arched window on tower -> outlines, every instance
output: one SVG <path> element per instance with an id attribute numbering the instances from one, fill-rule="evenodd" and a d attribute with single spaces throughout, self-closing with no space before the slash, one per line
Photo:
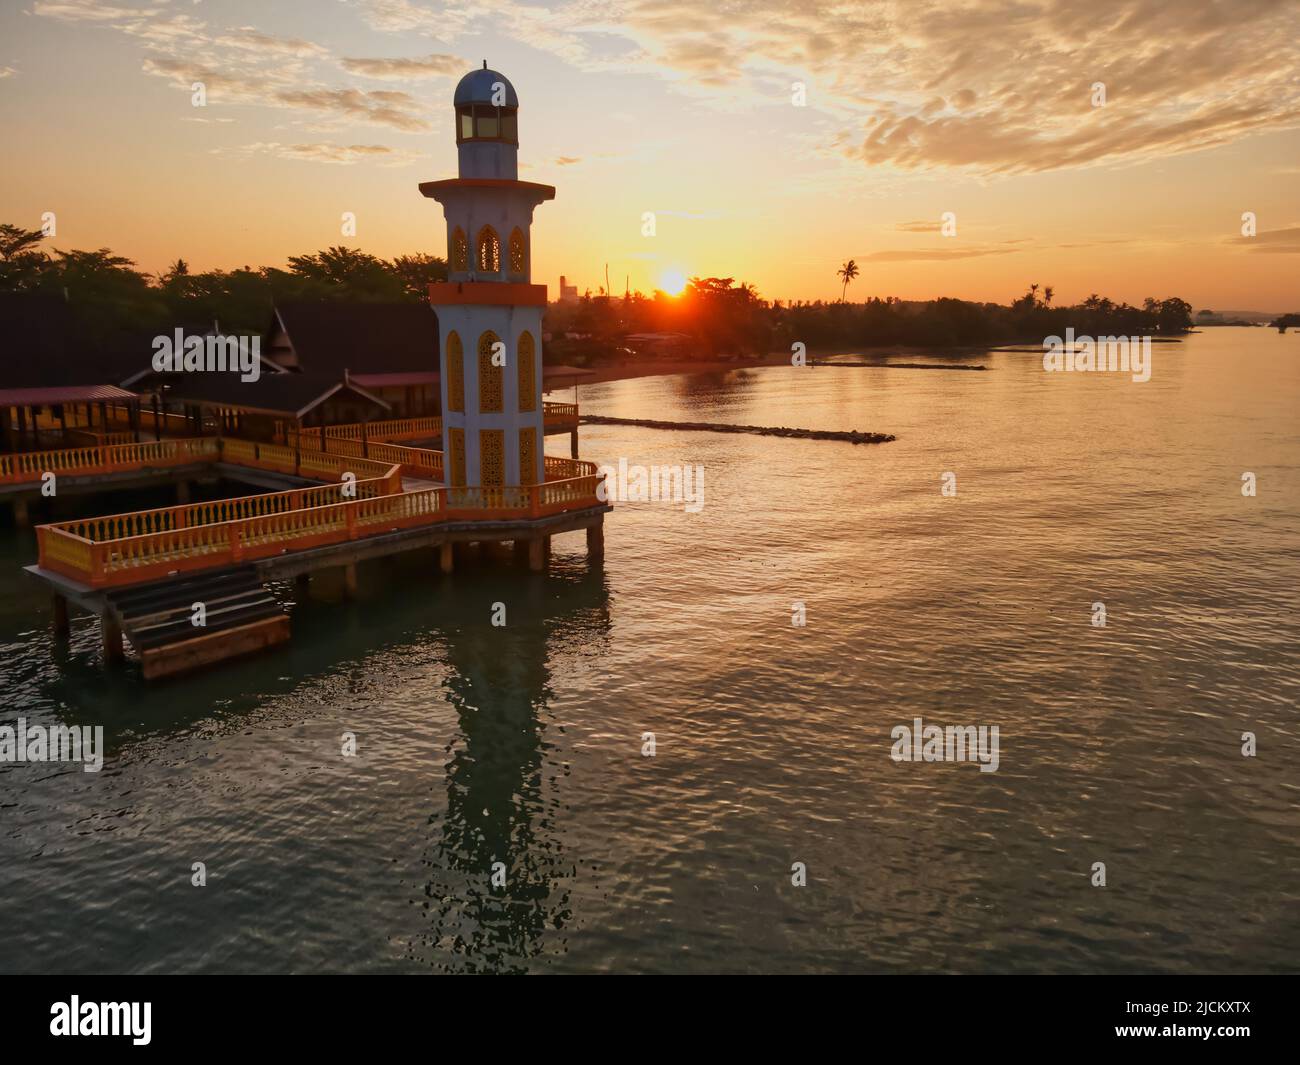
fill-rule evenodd
<path id="1" fill-rule="evenodd" d="M 476 268 L 479 273 L 499 273 L 501 264 L 501 244 L 500 239 L 493 227 L 489 225 L 483 227 L 479 232 L 477 244 Z"/>
<path id="2" fill-rule="evenodd" d="M 518 409 L 522 412 L 531 412 L 536 410 L 536 354 L 534 338 L 528 330 L 520 335 L 517 346 Z"/>
<path id="3" fill-rule="evenodd" d="M 446 344 L 447 362 L 448 396 L 447 403 L 449 411 L 464 412 L 465 408 L 464 395 L 464 369 L 463 346 L 457 332 L 452 331 L 448 334 Z"/>
<path id="4" fill-rule="evenodd" d="M 503 409 L 503 367 L 493 359 L 494 350 L 501 340 L 495 333 L 489 330 L 481 335 L 478 345 L 478 373 L 479 407 L 480 413 L 501 413 Z"/>
<path id="5" fill-rule="evenodd" d="M 519 429 L 519 481 L 523 486 L 538 483 L 536 442 L 537 438 L 537 431 L 536 427 L 531 426 Z"/>
<path id="6" fill-rule="evenodd" d="M 509 271 L 511 275 L 523 276 L 526 272 L 526 256 L 525 239 L 523 233 L 519 227 L 515 227 L 511 232 L 509 244 Z"/>
<path id="7" fill-rule="evenodd" d="M 452 271 L 465 272 L 469 267 L 469 256 L 468 239 L 463 229 L 458 226 L 454 230 L 451 242 L 451 267 Z"/>

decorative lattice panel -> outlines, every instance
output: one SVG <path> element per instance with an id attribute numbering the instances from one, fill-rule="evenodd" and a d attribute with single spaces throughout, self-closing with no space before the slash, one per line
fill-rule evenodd
<path id="1" fill-rule="evenodd" d="M 520 484 L 529 484 L 538 483 L 536 449 L 537 431 L 535 427 L 529 427 L 519 430 L 519 454 Z"/>
<path id="2" fill-rule="evenodd" d="M 469 255 L 468 238 L 463 230 L 458 225 L 453 232 L 451 243 L 451 270 L 463 272 L 468 271 Z"/>
<path id="3" fill-rule="evenodd" d="M 449 428 L 450 463 L 449 467 L 450 483 L 453 486 L 464 486 L 466 482 L 466 463 L 465 430 L 461 428 Z"/>
<path id="4" fill-rule="evenodd" d="M 501 413 L 503 409 L 503 367 L 495 364 L 492 357 L 494 345 L 499 343 L 499 338 L 493 331 L 486 331 L 481 335 L 478 346 L 479 407 L 480 413 Z"/>
<path id="5" fill-rule="evenodd" d="M 465 412 L 465 386 L 463 345 L 457 332 L 451 331 L 448 335 L 446 343 L 446 356 L 448 387 L 448 411 Z"/>
<path id="6" fill-rule="evenodd" d="M 484 486 L 503 485 L 505 480 L 504 430 L 480 430 L 480 484 Z"/>
<path id="7" fill-rule="evenodd" d="M 526 268 L 526 259 L 524 235 L 517 226 L 511 233 L 509 245 L 509 265 L 510 273 L 516 275 L 524 275 Z"/>
<path id="8" fill-rule="evenodd" d="M 519 408 L 521 412 L 536 411 L 536 347 L 532 334 L 526 331 L 520 336 L 517 347 L 517 373 Z"/>
<path id="9" fill-rule="evenodd" d="M 490 226 L 484 226 L 479 232 L 477 244 L 477 268 L 478 272 L 495 273 L 500 272 L 501 241 L 495 230 Z"/>

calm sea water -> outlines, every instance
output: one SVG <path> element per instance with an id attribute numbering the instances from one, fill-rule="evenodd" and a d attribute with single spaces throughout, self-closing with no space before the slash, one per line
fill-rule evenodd
<path id="1" fill-rule="evenodd" d="M 288 650 L 158 686 L 101 669 L 92 619 L 76 618 L 70 655 L 53 651 L 48 605 L 17 568 L 35 554 L 31 535 L 5 532 L 0 547 L 0 722 L 103 724 L 110 754 L 99 775 L 64 766 L 0 765 L 0 971 L 89 971 L 1296 971 L 1300 961 L 1300 336 L 1222 328 L 1156 348 L 1153 380 L 1138 385 L 1119 375 L 1046 375 L 1034 354 L 987 353 L 988 372 L 826 367 L 634 380 L 582 389 L 590 413 L 894 432 L 899 440 L 880 446 L 606 427 L 583 429 L 585 458 L 705 466 L 705 509 L 623 504 L 609 517 L 604 571 L 589 571 L 581 533 L 557 538 L 551 574 L 535 579 L 490 556 L 442 578 L 430 553 L 368 565 L 360 603 L 345 604 L 335 575 L 317 578 Z M 1000 726 L 1000 769 L 891 761 L 891 729 L 918 716 L 932 723 Z M 356 733 L 358 757 L 340 757 L 342 733 Z M 191 887 L 192 862 L 206 863 L 208 886 Z M 1257 474 L 1258 496 L 1242 497 L 1242 472 Z M 792 863 L 806 863 L 808 886 L 791 886 Z M 957 497 L 940 495 L 943 473 L 956 473 Z M 1107 886 L 1091 886 L 1092 863 L 1106 863 Z M 492 888 L 492 863 L 505 863 L 507 887 Z M 1257 735 L 1257 757 L 1240 753 L 1245 731 Z M 506 603 L 507 626 L 491 625 L 493 603 Z M 1101 601 L 1109 624 L 1092 627 L 1092 603 Z M 806 627 L 791 625 L 793 602 L 805 604 Z M 655 733 L 656 756 L 642 756 L 643 732 Z"/>

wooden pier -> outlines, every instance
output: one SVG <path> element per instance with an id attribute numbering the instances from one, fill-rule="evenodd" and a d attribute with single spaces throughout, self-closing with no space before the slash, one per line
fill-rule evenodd
<path id="1" fill-rule="evenodd" d="M 300 578 L 325 568 L 342 569 L 347 592 L 357 592 L 357 564 L 368 559 L 435 547 L 441 572 L 452 571 L 456 543 L 509 543 L 534 573 L 546 569 L 553 535 L 585 530 L 589 559 L 597 565 L 603 557 L 603 520 L 609 510 L 594 463 L 545 456 L 545 482 L 529 486 L 444 487 L 442 452 L 392 442 L 389 435 L 417 441 L 430 433 L 438 419 L 406 419 L 399 423 L 334 427 L 271 444 L 231 438 L 195 438 L 75 450 L 87 454 L 34 453 L 0 471 L 0 481 L 21 485 L 50 466 L 104 487 L 109 476 L 231 475 L 290 479 L 296 487 L 252 495 L 38 525 L 39 562 L 25 569 L 54 595 L 55 637 L 67 640 L 70 605 L 100 617 L 105 661 L 121 660 L 125 638 L 139 654 L 145 678 L 167 676 L 269 647 L 289 639 L 289 620 L 266 589 L 266 582 Z M 190 612 L 201 604 L 205 622 L 198 626 Z"/>

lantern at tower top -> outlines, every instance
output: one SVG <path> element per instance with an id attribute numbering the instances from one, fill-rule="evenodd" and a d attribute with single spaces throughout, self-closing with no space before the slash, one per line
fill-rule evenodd
<path id="1" fill-rule="evenodd" d="M 483 178 L 517 180 L 518 126 L 517 122 L 518 98 L 513 86 L 505 76 L 487 68 L 485 60 L 483 68 L 469 72 L 459 81 L 454 94 L 459 171 L 460 178 Z"/>

